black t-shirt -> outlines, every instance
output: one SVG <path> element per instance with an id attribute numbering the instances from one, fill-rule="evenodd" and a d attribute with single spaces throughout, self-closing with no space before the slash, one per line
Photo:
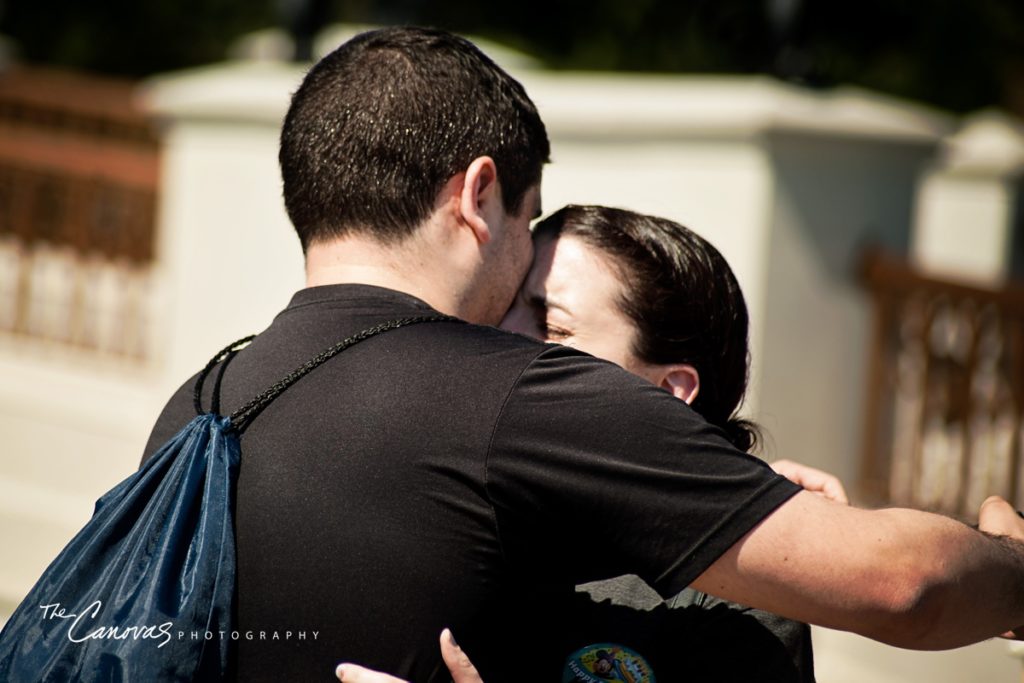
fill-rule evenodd
<path id="1" fill-rule="evenodd" d="M 436 640 L 440 630 L 449 625 L 488 682 L 558 679 L 565 650 L 558 618 L 571 610 L 575 583 L 636 573 L 666 597 L 677 594 L 737 540 L 800 488 L 727 443 L 722 434 L 676 398 L 614 365 L 564 347 L 547 345 L 491 328 L 465 324 L 429 323 L 391 331 L 348 349 L 296 383 L 264 410 L 243 435 L 236 514 L 237 576 L 237 674 L 239 681 L 332 680 L 335 663 L 350 660 L 418 681 L 447 679 Z M 229 413 L 309 359 L 344 338 L 386 320 L 434 312 L 426 304 L 406 294 L 364 285 L 334 285 L 301 290 L 276 320 L 228 365 L 222 381 L 222 412 Z M 170 400 L 149 438 L 147 457 L 193 416 L 191 379 Z"/>

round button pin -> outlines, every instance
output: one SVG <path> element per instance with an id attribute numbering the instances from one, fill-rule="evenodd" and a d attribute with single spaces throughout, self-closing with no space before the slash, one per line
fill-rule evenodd
<path id="1" fill-rule="evenodd" d="M 610 643 L 598 643 L 579 649 L 567 658 L 563 672 L 562 683 L 605 683 L 611 681 L 617 681 L 625 683 L 656 683 L 655 675 L 647 661 L 636 651 L 621 645 Z"/>

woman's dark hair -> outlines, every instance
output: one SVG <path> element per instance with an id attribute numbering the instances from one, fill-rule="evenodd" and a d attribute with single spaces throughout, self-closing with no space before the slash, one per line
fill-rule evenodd
<path id="1" fill-rule="evenodd" d="M 359 231 L 389 243 L 406 238 L 432 212 L 439 193 L 447 181 L 482 155 L 494 158 L 506 212 L 517 214 L 526 191 L 540 180 L 542 167 L 549 157 L 549 143 L 543 122 L 522 86 L 465 39 L 442 31 L 409 27 L 394 27 L 362 33 L 339 47 L 312 68 L 293 97 L 282 130 L 279 157 L 284 184 L 285 205 L 305 250 L 312 243 Z"/>
<path id="2" fill-rule="evenodd" d="M 746 392 L 749 371 L 748 314 L 743 294 L 728 263 L 711 244 L 687 228 L 669 220 L 608 207 L 568 205 L 540 222 L 534 229 L 534 239 L 573 236 L 608 256 L 619 271 L 624 293 L 618 305 L 636 327 L 633 352 L 642 361 L 653 364 L 686 363 L 696 368 L 700 378 L 700 390 L 691 407 L 709 422 L 723 429 L 734 446 L 747 452 L 760 442 L 757 425 L 734 416 Z"/>

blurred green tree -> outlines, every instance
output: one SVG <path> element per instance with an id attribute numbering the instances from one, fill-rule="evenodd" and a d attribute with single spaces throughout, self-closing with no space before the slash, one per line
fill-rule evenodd
<path id="1" fill-rule="evenodd" d="M 6 0 L 0 7 L 0 32 L 14 39 L 20 58 L 30 62 L 59 65 L 111 74 L 139 76 L 217 61 L 224 58 L 226 43 L 243 33 L 275 24 L 278 20 L 273 4 L 264 0 L 249 2 L 238 0 L 104 0 L 98 2 L 83 2 L 72 0 Z"/>
<path id="2" fill-rule="evenodd" d="M 221 60 L 229 43 L 244 32 L 280 24 L 302 37 L 327 22 L 344 21 L 376 24 L 417 23 L 488 37 L 537 56 L 552 69 L 720 73 L 766 73 L 819 88 L 849 82 L 963 112 L 995 104 L 1024 115 L 1024 3 L 1020 0 L 734 0 L 521 0 L 486 4 L 475 0 L 198 0 L 105 0 L 97 4 L 70 0 L 8 1 L 0 6 L 0 31 L 12 37 L 28 61 L 59 64 L 110 73 L 138 76 Z M 308 41 L 299 40 L 300 50 L 308 52 Z"/>

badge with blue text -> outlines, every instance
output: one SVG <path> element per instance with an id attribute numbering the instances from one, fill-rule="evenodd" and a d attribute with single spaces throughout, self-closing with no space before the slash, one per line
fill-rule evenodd
<path id="1" fill-rule="evenodd" d="M 568 657 L 563 670 L 562 683 L 603 683 L 609 681 L 617 681 L 625 683 L 655 683 L 656 679 L 648 662 L 639 654 L 633 650 L 621 645 L 609 643 L 598 643 L 581 648 Z"/>

